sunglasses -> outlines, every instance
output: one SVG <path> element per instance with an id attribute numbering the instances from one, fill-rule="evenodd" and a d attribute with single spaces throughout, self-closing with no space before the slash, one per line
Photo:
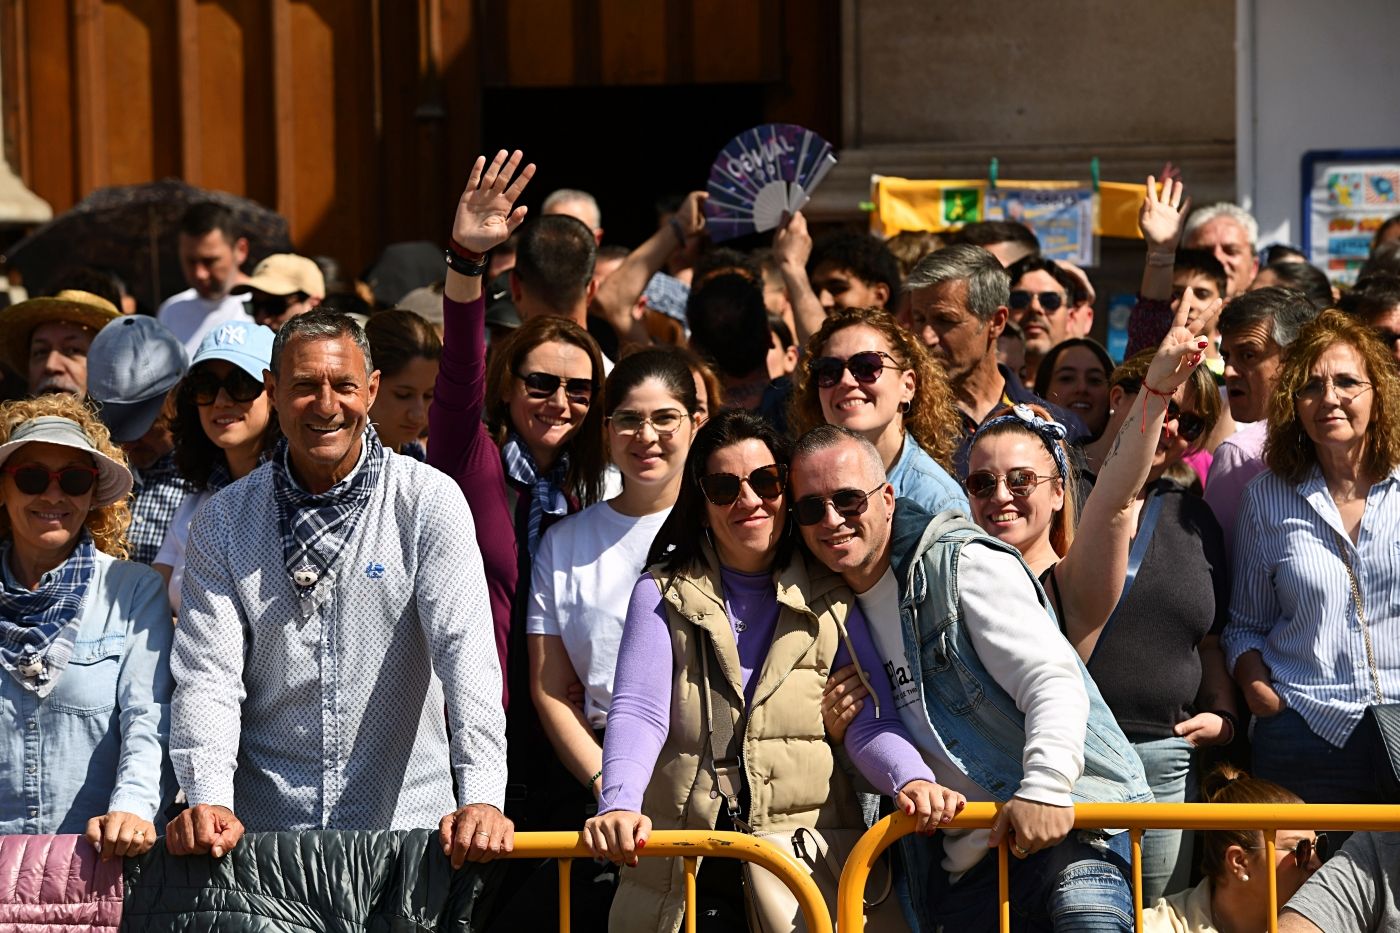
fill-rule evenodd
<path id="1" fill-rule="evenodd" d="M 1166 416 L 1167 421 L 1175 420 L 1178 424 L 1177 433 L 1180 437 L 1189 442 L 1194 442 L 1204 433 L 1206 426 L 1204 418 L 1194 413 L 1183 413 L 1175 400 L 1168 401 Z M 1136 394 L 1141 390 L 1141 383 L 1134 380 L 1123 380 L 1120 384 L 1126 393 Z"/>
<path id="2" fill-rule="evenodd" d="M 987 498 L 994 494 L 1000 482 L 1004 480 L 1008 490 L 1016 498 L 1028 498 L 1040 483 L 1058 479 L 1058 475 L 1042 476 L 1035 474 L 1034 469 L 1029 467 L 1012 468 L 1002 475 L 991 471 L 978 471 L 969 474 L 964 482 L 969 494 L 976 498 Z"/>
<path id="3" fill-rule="evenodd" d="M 858 383 L 867 385 L 876 382 L 884 369 L 903 369 L 899 365 L 888 365 L 884 360 L 889 360 L 891 364 L 897 363 L 890 354 L 879 351 L 862 351 L 844 359 L 829 356 L 816 359 L 810 365 L 810 370 L 819 388 L 831 388 L 840 382 L 845 371 L 849 370 L 852 376 Z"/>
<path id="4" fill-rule="evenodd" d="M 552 398 L 563 384 L 566 398 L 571 402 L 586 405 L 590 404 L 597 385 L 596 381 L 590 378 L 566 378 L 543 372 L 535 372 L 527 374 L 515 374 L 523 381 L 528 397 L 535 399 Z"/>
<path id="5" fill-rule="evenodd" d="M 255 319 L 260 320 L 281 317 L 293 304 L 305 301 L 309 296 L 305 293 L 297 292 L 289 295 L 273 295 L 251 298 L 248 302 L 249 308 Z"/>
<path id="6" fill-rule="evenodd" d="M 670 438 L 679 429 L 685 417 L 683 413 L 674 409 L 664 409 L 652 413 L 650 416 L 644 416 L 639 412 L 627 410 L 615 411 L 607 420 L 617 434 L 624 436 L 636 436 L 644 425 L 650 425 L 658 438 Z"/>
<path id="7" fill-rule="evenodd" d="M 1301 869 L 1307 868 L 1315 851 L 1320 862 L 1326 862 L 1330 855 L 1330 847 L 1326 833 L 1316 833 L 1316 841 L 1305 839 L 1301 839 L 1291 848 L 1276 846 L 1276 852 L 1291 852 L 1294 858 L 1296 866 Z M 1248 847 L 1252 849 L 1263 849 L 1267 847 L 1261 845 Z"/>
<path id="8" fill-rule="evenodd" d="M 191 374 L 185 381 L 186 389 L 197 406 L 208 406 L 215 402 L 221 388 L 226 391 L 231 400 L 244 404 L 253 401 L 263 394 L 265 389 L 264 383 L 241 369 L 236 367 L 222 378 L 210 371 L 204 371 Z"/>
<path id="9" fill-rule="evenodd" d="M 18 490 L 23 494 L 33 496 L 40 495 L 47 491 L 51 483 L 56 482 L 63 493 L 70 496 L 82 496 L 92 489 L 99 475 L 99 471 L 93 467 L 72 466 L 56 471 L 37 465 L 25 465 L 4 467 L 5 472 L 11 475 Z"/>
<path id="10" fill-rule="evenodd" d="M 705 496 L 710 503 L 719 507 L 730 507 L 738 498 L 745 482 L 761 499 L 771 501 L 783 494 L 788 469 L 783 465 L 773 464 L 753 470 L 746 478 L 730 473 L 713 473 L 700 477 L 699 483 Z"/>
<path id="11" fill-rule="evenodd" d="M 1013 310 L 1024 310 L 1030 307 L 1033 300 L 1037 300 L 1041 309 L 1047 313 L 1052 313 L 1060 309 L 1065 304 L 1065 298 L 1060 292 L 1048 291 L 1038 293 L 1025 290 L 1011 290 L 1009 301 L 1009 308 Z"/>
<path id="12" fill-rule="evenodd" d="M 806 497 L 794 503 L 792 510 L 795 518 L 799 525 L 810 526 L 817 524 L 823 520 L 826 514 L 828 502 L 843 519 L 855 518 L 867 511 L 870 496 L 884 489 L 884 483 L 867 492 L 852 488 L 839 489 L 829 497 L 812 496 Z"/>

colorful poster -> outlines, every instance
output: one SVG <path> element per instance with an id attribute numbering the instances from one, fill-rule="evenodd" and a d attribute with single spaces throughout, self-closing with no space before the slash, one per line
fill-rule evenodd
<path id="1" fill-rule="evenodd" d="M 998 186 L 987 191 L 987 220 L 1014 220 L 1030 227 L 1040 240 L 1042 255 L 1048 258 L 1067 261 L 1082 266 L 1096 266 L 1094 231 L 1095 213 L 1093 191 L 1088 188 L 1045 188 Z"/>
<path id="2" fill-rule="evenodd" d="M 1308 192 L 1308 215 L 1303 246 L 1314 264 L 1325 271 L 1334 283 L 1351 284 L 1368 255 L 1374 233 L 1387 218 L 1400 213 L 1400 153 L 1310 153 L 1304 155 L 1304 164 L 1310 171 L 1311 188 Z M 1385 160 L 1374 158 L 1381 155 L 1391 157 Z"/>

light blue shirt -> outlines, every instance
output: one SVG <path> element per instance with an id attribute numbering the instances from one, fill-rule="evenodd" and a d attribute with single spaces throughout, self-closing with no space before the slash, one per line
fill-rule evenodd
<path id="1" fill-rule="evenodd" d="M 161 578 L 149 567 L 96 552 L 94 572 L 79 614 L 72 656 L 46 699 L 24 688 L 7 672 L 0 672 L 0 730 L 5 753 L 0 758 L 0 834 L 83 833 L 89 818 L 120 810 L 154 821 L 161 806 L 173 796 L 174 784 L 166 755 L 172 680 L 168 664 L 174 626 Z M 6 581 L 17 586 L 7 561 L 2 562 Z"/>
<path id="2" fill-rule="evenodd" d="M 1313 732 L 1339 748 L 1346 742 L 1369 706 L 1376 702 L 1364 639 L 1340 547 L 1345 547 L 1357 576 L 1384 700 L 1400 702 L 1400 468 L 1370 487 L 1356 545 L 1351 543 L 1319 468 L 1312 475 L 1296 486 L 1267 471 L 1254 479 L 1246 489 L 1236 528 L 1231 618 L 1221 637 L 1231 670 L 1246 651 L 1258 650 L 1271 673 L 1273 686 L 1287 707 L 1298 712 Z"/>
<path id="3" fill-rule="evenodd" d="M 911 499 L 934 515 L 953 508 L 965 515 L 970 514 L 970 506 L 964 490 L 960 483 L 931 457 L 912 436 L 906 433 L 900 456 L 888 471 L 888 481 L 894 487 L 896 497 Z"/>

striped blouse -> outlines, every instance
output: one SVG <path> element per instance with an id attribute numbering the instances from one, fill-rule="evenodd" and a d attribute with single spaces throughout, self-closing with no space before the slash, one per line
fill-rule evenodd
<path id="1" fill-rule="evenodd" d="M 1346 547 L 1357 576 L 1384 700 L 1400 702 L 1400 467 L 1370 488 L 1356 546 L 1344 533 L 1341 518 L 1318 467 L 1310 476 L 1295 486 L 1266 471 L 1247 485 L 1236 529 L 1230 621 L 1221 637 L 1231 671 L 1243 653 L 1257 649 L 1271 672 L 1273 686 L 1287 707 L 1298 712 L 1314 733 L 1340 748 L 1375 701 L 1365 642 L 1339 547 Z"/>

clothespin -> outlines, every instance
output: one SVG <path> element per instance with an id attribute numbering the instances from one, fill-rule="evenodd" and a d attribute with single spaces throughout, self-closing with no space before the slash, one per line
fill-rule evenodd
<path id="1" fill-rule="evenodd" d="M 1100 159 L 1096 156 L 1091 159 L 1091 164 L 1090 168 L 1091 174 L 1091 184 L 1093 193 L 1098 194 L 1100 190 Z"/>
<path id="2" fill-rule="evenodd" d="M 995 189 L 998 183 L 999 167 L 999 161 L 997 157 L 992 157 L 989 164 L 988 173 L 988 181 L 990 189 Z"/>

